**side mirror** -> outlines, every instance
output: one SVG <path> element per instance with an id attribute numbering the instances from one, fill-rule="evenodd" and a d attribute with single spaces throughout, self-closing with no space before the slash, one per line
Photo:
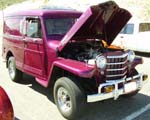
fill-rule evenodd
<path id="1" fill-rule="evenodd" d="M 26 35 L 27 33 L 27 23 L 26 19 L 24 19 L 20 21 L 20 32 L 22 35 Z"/>

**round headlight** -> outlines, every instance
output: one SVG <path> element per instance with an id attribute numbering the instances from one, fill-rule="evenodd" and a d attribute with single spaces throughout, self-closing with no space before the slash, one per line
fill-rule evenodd
<path id="1" fill-rule="evenodd" d="M 107 61 L 105 57 L 103 56 L 98 56 L 96 62 L 98 68 L 103 69 L 106 67 L 106 63 Z"/>
<path id="2" fill-rule="evenodd" d="M 135 58 L 135 53 L 134 52 L 130 50 L 128 53 L 128 60 L 129 62 L 133 62 Z"/>

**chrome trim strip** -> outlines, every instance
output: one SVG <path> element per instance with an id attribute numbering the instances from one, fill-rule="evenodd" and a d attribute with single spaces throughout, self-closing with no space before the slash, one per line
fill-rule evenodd
<path id="1" fill-rule="evenodd" d="M 108 69 L 105 71 L 121 71 L 126 69 L 127 67 L 126 65 L 125 67 L 118 69 Z"/>
<path id="2" fill-rule="evenodd" d="M 106 80 L 106 83 L 110 83 L 108 82 L 113 83 L 117 83 L 115 82 L 119 83 L 127 81 L 127 79 L 125 75 L 122 79 L 109 80 Z M 130 78 L 129 80 L 131 80 Z"/>
<path id="3" fill-rule="evenodd" d="M 108 65 L 114 65 L 123 64 L 127 63 L 128 60 L 127 59 L 123 62 L 111 63 L 105 63 Z"/>
<path id="4" fill-rule="evenodd" d="M 106 75 L 106 77 L 111 77 L 124 76 L 127 72 L 126 70 L 123 74 L 111 75 Z"/>
<path id="5" fill-rule="evenodd" d="M 119 56 L 107 56 L 107 58 L 124 58 L 129 54 L 127 53 L 124 54 Z"/>
<path id="6" fill-rule="evenodd" d="M 127 58 L 128 54 L 129 53 L 124 53 L 126 54 L 115 56 L 107 56 L 107 60 L 108 58 L 110 62 L 106 63 L 107 67 L 106 71 L 108 72 L 106 75 L 106 76 L 109 80 L 110 77 L 114 78 L 112 77 L 125 77 L 125 75 L 127 72 L 127 66 L 124 64 L 127 64 L 128 60 Z M 113 74 L 113 70 L 115 72 L 119 72 L 114 74 Z M 120 66 L 116 67 L 118 66 L 116 65 L 122 65 Z"/>

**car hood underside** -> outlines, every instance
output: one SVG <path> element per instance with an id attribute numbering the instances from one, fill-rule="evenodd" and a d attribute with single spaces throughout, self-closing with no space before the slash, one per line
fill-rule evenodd
<path id="1" fill-rule="evenodd" d="M 71 39 L 73 40 L 90 39 L 102 39 L 106 41 L 109 46 L 118 34 L 131 17 L 131 15 L 128 11 L 124 9 L 119 7 L 116 3 L 112 1 L 109 1 L 107 2 L 89 7 L 80 17 L 77 21 L 71 28 L 63 38 L 60 43 L 58 48 L 60 52 Z"/>

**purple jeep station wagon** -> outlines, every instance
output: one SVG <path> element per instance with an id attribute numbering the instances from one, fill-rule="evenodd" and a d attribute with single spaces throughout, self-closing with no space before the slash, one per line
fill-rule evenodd
<path id="1" fill-rule="evenodd" d="M 115 100 L 120 96 L 130 97 L 136 95 L 141 88 L 143 83 L 146 79 L 147 75 L 138 72 L 135 68 L 138 64 L 142 64 L 143 62 L 142 58 L 135 55 L 133 51 L 129 50 L 124 50 L 119 47 L 111 46 L 111 43 L 131 17 L 131 14 L 126 10 L 119 7 L 115 2 L 109 1 L 97 5 L 91 6 L 83 13 L 70 9 L 46 9 L 22 11 L 5 15 L 4 19 L 3 36 L 3 43 L 2 54 L 6 61 L 6 66 L 8 69 L 11 80 L 16 82 L 22 80 L 23 73 L 29 74 L 35 77 L 36 81 L 45 87 L 51 86 L 53 89 L 54 100 L 60 112 L 65 118 L 72 119 L 76 118 L 81 114 L 85 107 L 86 103 L 100 101 L 112 98 Z"/>

